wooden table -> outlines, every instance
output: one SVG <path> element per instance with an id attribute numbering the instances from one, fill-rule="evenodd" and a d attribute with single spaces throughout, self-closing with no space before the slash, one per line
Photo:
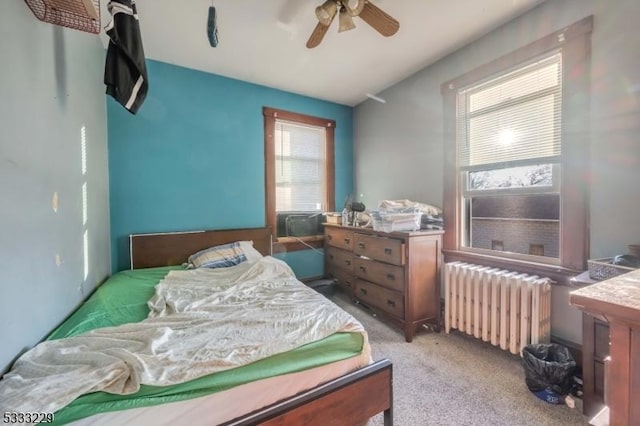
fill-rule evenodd
<path id="1" fill-rule="evenodd" d="M 609 424 L 615 426 L 640 425 L 640 405 L 638 401 L 640 394 L 640 269 L 573 291 L 570 295 L 570 303 L 587 313 L 603 318 L 610 324 L 610 359 L 605 369 L 606 378 L 605 401 L 608 405 L 609 413 Z"/>

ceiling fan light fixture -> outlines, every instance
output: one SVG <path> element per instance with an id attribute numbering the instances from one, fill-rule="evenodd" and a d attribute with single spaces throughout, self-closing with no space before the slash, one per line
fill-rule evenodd
<path id="1" fill-rule="evenodd" d="M 346 0 L 342 2 L 344 3 L 343 4 L 347 9 L 348 13 L 353 17 L 355 16 L 359 16 L 362 11 L 364 8 L 366 1 L 367 0 L 357 0 L 357 2 L 356 7 L 352 8 L 350 4 L 350 0 Z"/>
<path id="2" fill-rule="evenodd" d="M 338 32 L 342 32 L 354 29 L 356 27 L 353 21 L 352 17 L 348 12 L 347 8 L 343 5 L 340 10 L 339 17 L 339 25 Z"/>
<path id="3" fill-rule="evenodd" d="M 318 20 L 322 25 L 329 26 L 337 12 L 337 3 L 333 0 L 327 0 L 320 6 L 316 7 L 315 13 Z"/>

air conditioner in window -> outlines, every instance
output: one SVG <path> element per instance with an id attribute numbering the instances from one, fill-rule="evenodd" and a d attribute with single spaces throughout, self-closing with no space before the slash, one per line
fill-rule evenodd
<path id="1" fill-rule="evenodd" d="M 277 215 L 278 222 L 277 226 L 278 230 L 278 237 L 301 237 L 305 236 L 318 235 L 323 233 L 322 223 L 325 222 L 325 218 L 324 214 L 318 212 L 314 213 L 304 212 L 279 212 Z"/>

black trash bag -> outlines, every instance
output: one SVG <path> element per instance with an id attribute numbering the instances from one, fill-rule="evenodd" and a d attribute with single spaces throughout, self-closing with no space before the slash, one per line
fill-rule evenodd
<path id="1" fill-rule="evenodd" d="M 567 348 L 558 344 L 551 343 L 549 344 L 536 344 L 528 345 L 523 348 L 522 356 L 525 373 L 525 381 L 528 389 L 541 399 L 554 404 L 564 403 L 565 397 L 573 387 L 573 377 L 577 364 Z"/>

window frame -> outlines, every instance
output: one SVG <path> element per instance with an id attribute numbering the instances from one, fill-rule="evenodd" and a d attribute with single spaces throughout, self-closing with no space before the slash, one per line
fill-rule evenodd
<path id="1" fill-rule="evenodd" d="M 443 208 L 445 231 L 443 242 L 445 261 L 465 261 L 527 273 L 546 275 L 561 284 L 568 284 L 568 280 L 585 269 L 589 245 L 588 218 L 588 180 L 589 124 L 588 120 L 589 104 L 591 39 L 593 16 L 589 16 L 467 73 L 442 84 L 444 123 L 444 191 Z M 497 253 L 486 253 L 461 247 L 462 237 L 462 191 L 464 187 L 463 176 L 457 162 L 458 155 L 456 138 L 458 89 L 468 87 L 509 71 L 536 58 L 554 51 L 562 51 L 562 118 L 561 131 L 562 145 L 561 160 L 560 256 L 558 264 L 537 262 L 533 260 L 504 257 Z"/>
<path id="2" fill-rule="evenodd" d="M 276 187 L 275 170 L 275 140 L 274 142 L 276 120 L 283 120 L 302 125 L 321 127 L 325 129 L 325 193 L 323 204 L 323 211 L 335 211 L 335 128 L 337 123 L 333 120 L 264 106 L 263 108 L 264 124 L 265 174 L 265 218 L 266 226 L 271 229 L 274 240 L 273 252 L 275 253 L 323 247 L 323 235 L 300 237 L 277 237 Z"/>

